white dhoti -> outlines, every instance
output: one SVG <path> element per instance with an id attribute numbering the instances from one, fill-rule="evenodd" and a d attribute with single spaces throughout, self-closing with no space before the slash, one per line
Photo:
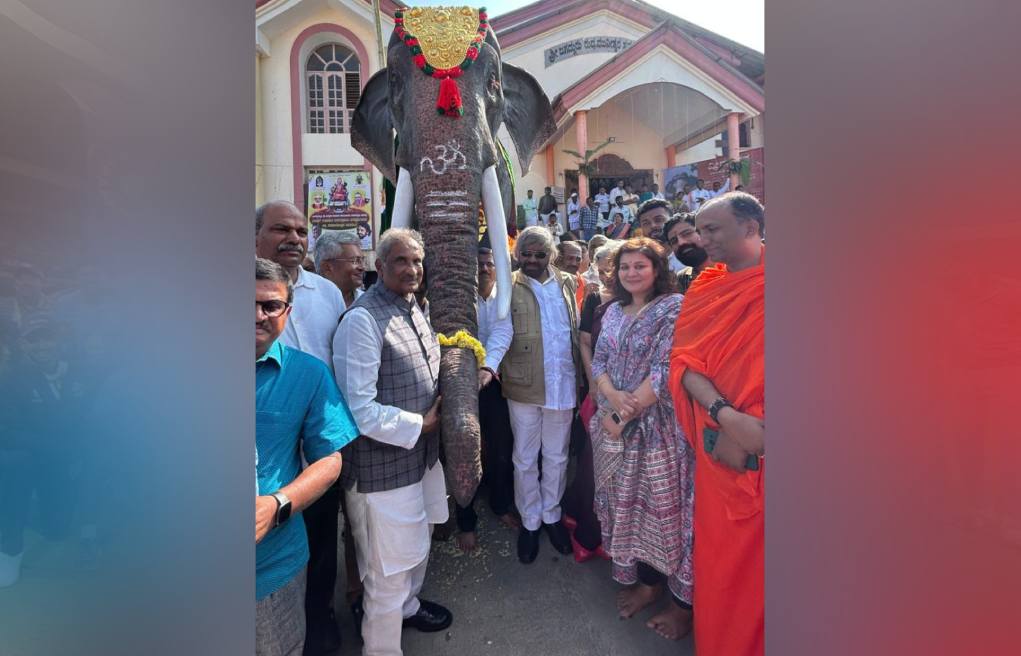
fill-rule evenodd
<path id="1" fill-rule="evenodd" d="M 431 540 L 431 525 L 447 522 L 448 507 L 442 466 L 437 462 L 418 483 L 382 492 L 360 493 L 353 489 L 347 491 L 347 508 L 364 589 L 363 656 L 401 656 L 401 632 L 403 620 L 416 614 L 419 608 L 418 594 L 424 581 Z"/>

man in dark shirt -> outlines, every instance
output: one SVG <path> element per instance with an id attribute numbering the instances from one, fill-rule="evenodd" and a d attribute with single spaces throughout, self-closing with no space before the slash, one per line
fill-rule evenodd
<path id="1" fill-rule="evenodd" d="M 701 238 L 695 227 L 693 215 L 677 215 L 665 224 L 663 231 L 669 246 L 672 250 L 674 255 L 685 268 L 677 273 L 678 289 L 682 294 L 686 292 L 691 283 L 703 269 L 713 264 L 702 244 Z"/>
<path id="2" fill-rule="evenodd" d="M 558 204 L 554 196 L 552 195 L 550 187 L 545 187 L 544 194 L 539 200 L 538 209 L 540 221 L 540 225 L 548 225 L 549 215 L 556 215 Z"/>

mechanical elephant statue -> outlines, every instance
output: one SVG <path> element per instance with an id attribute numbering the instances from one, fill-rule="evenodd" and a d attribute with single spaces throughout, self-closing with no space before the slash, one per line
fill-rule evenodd
<path id="1" fill-rule="evenodd" d="M 462 100 L 463 115 L 451 116 L 436 113 L 442 80 L 423 73 L 397 28 L 388 43 L 387 66 L 367 82 L 353 118 L 352 145 L 397 185 L 391 225 L 411 228 L 415 219 L 424 239 L 431 321 L 436 332 L 450 337 L 462 330 L 477 338 L 477 257 L 480 202 L 483 206 L 497 267 L 498 308 L 505 317 L 510 305 L 511 276 L 507 239 L 507 217 L 514 218 L 511 170 L 497 143 L 497 129 L 505 124 L 514 144 L 522 173 L 526 172 L 533 155 L 556 130 L 550 102 L 535 79 L 521 69 L 502 62 L 500 48 L 492 29 L 486 28 L 473 63 L 455 80 Z M 442 431 L 449 487 L 458 503 L 466 505 L 473 496 L 481 476 L 477 389 L 479 364 L 471 348 L 443 347 L 440 371 L 440 387 L 442 395 Z"/>

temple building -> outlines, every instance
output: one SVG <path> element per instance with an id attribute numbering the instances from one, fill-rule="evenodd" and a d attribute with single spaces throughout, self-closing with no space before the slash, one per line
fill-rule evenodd
<path id="1" fill-rule="evenodd" d="M 548 185 L 560 199 L 576 189 L 581 197 L 624 180 L 637 190 L 657 184 L 668 197 L 686 183 L 702 177 L 708 184 L 728 179 L 765 200 L 764 119 L 765 55 L 638 0 L 569 0 L 565 2 L 540 1 L 489 19 L 501 46 L 503 60 L 529 71 L 539 82 L 551 101 L 558 129 L 522 178 L 516 169 L 515 192 L 519 202 L 527 188 L 539 195 Z M 350 122 L 362 88 L 381 63 L 371 0 L 256 0 L 256 203 L 281 198 L 330 212 L 335 222 L 327 227 L 357 229 L 370 250 L 378 236 L 382 177 L 350 144 Z M 385 44 L 393 29 L 393 13 L 406 5 L 392 0 L 381 0 L 381 35 Z M 500 140 L 514 153 L 505 129 Z M 586 162 L 574 155 L 592 151 Z"/>

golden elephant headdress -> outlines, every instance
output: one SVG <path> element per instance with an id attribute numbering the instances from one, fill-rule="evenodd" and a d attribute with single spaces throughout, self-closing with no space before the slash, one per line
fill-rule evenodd
<path id="1" fill-rule="evenodd" d="M 409 48 L 415 65 L 427 75 L 441 80 L 437 108 L 438 114 L 456 118 L 463 115 L 462 100 L 455 79 L 461 76 L 472 64 L 478 56 L 481 45 L 489 28 L 487 13 L 484 7 L 477 10 L 467 6 L 459 7 L 419 7 L 396 11 L 394 15 L 395 23 L 394 31 Z"/>

